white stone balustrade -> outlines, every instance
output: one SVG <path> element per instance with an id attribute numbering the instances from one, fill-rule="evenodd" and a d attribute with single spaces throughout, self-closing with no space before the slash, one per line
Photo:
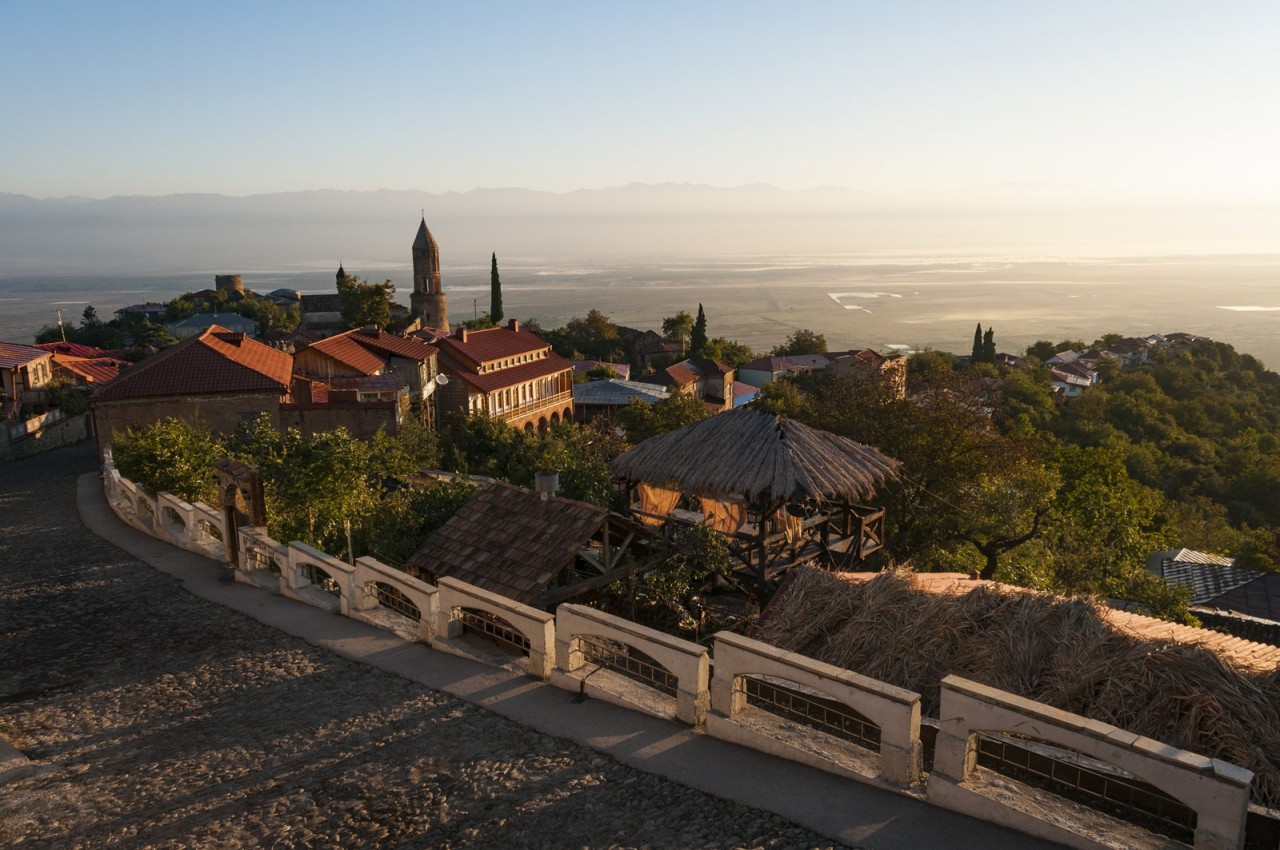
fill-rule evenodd
<path id="1" fill-rule="evenodd" d="M 156 497 L 156 529 L 168 537 L 172 542 L 185 548 L 190 548 L 193 539 L 194 509 L 191 504 L 170 493 L 162 492 Z"/>
<path id="2" fill-rule="evenodd" d="M 795 749 L 742 727 L 733 720 L 747 705 L 745 677 L 770 677 L 787 681 L 819 692 L 871 720 L 881 732 L 879 776 L 887 782 L 901 786 L 917 785 L 922 779 L 922 747 L 920 737 L 921 697 L 918 693 L 890 685 L 853 672 L 729 632 L 716 633 L 714 676 L 710 685 L 712 712 L 707 718 L 707 731 L 714 736 L 745 744 L 747 738 L 756 739 L 748 745 L 845 775 L 858 776 L 856 772 L 836 768 L 832 762 Z"/>
<path id="3" fill-rule="evenodd" d="M 415 631 L 416 637 L 426 642 L 432 642 L 438 614 L 438 588 L 368 556 L 356 559 L 354 578 L 354 592 L 351 609 L 353 615 L 382 607 L 377 592 L 377 584 L 383 584 L 393 588 L 418 610 L 420 617 Z"/>
<path id="4" fill-rule="evenodd" d="M 702 646 L 582 605 L 564 603 L 556 609 L 556 662 L 551 681 L 558 686 L 585 693 L 632 708 L 663 716 L 641 701 L 631 700 L 624 694 L 602 689 L 579 672 L 585 663 L 582 645 L 584 638 L 594 636 L 613 641 L 638 650 L 653 659 L 677 679 L 675 717 L 693 726 L 701 726 L 710 703 L 708 686 L 710 665 L 707 649 Z"/>
<path id="5" fill-rule="evenodd" d="M 288 546 L 288 566 L 281 571 L 285 577 L 281 584 L 281 590 L 284 595 L 344 615 L 348 615 L 353 594 L 355 568 L 306 544 L 292 541 Z M 332 593 L 329 588 L 316 585 L 307 574 L 307 568 L 319 568 L 327 575 L 337 593 Z"/>
<path id="6" fill-rule="evenodd" d="M 1239 850 L 1243 843 L 1252 772 L 1235 765 L 1196 754 L 1096 721 L 955 676 L 947 676 L 942 683 L 939 733 L 928 791 L 930 801 L 954 810 L 1078 848 L 1094 848 L 1106 845 L 966 787 L 976 767 L 979 732 L 1009 732 L 1075 751 L 1114 766 L 1167 793 L 1196 812 L 1197 818 L 1194 847 L 1198 850 Z"/>
<path id="7" fill-rule="evenodd" d="M 530 675 L 545 680 L 551 675 L 552 651 L 555 639 L 555 616 L 455 579 L 444 577 L 438 583 L 436 626 L 432 640 L 433 646 L 447 652 L 466 657 L 474 657 L 460 640 L 463 630 L 461 611 L 466 608 L 481 611 L 505 621 L 516 631 L 520 632 L 529 642 L 528 671 Z"/>

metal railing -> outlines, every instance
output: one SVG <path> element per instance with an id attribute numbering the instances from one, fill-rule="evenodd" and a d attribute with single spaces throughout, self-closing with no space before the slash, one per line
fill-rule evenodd
<path id="1" fill-rule="evenodd" d="M 421 622 L 422 617 L 420 609 L 409 600 L 397 587 L 381 582 L 370 582 L 366 589 L 371 595 L 375 595 L 380 605 L 417 622 Z"/>
<path id="2" fill-rule="evenodd" d="M 464 631 L 479 635 L 491 641 L 504 650 L 514 654 L 529 655 L 530 643 L 524 635 L 502 619 L 484 611 L 462 608 L 458 616 L 464 627 Z"/>
<path id="3" fill-rule="evenodd" d="M 573 397 L 572 391 L 553 394 L 543 398 L 512 405 L 507 407 L 496 406 L 491 410 L 492 414 L 504 420 L 515 418 L 544 409 L 551 408 L 560 409 L 571 401 Z"/>
<path id="4" fill-rule="evenodd" d="M 653 688 L 669 696 L 676 696 L 678 679 L 653 659 L 633 648 L 616 642 L 588 636 L 579 637 L 581 651 L 585 661 L 617 673 Z"/>
<path id="5" fill-rule="evenodd" d="M 338 582 L 331 577 L 329 573 L 317 565 L 309 563 L 299 564 L 299 572 L 305 579 L 322 590 L 335 596 L 341 596 L 341 588 Z"/>
<path id="6" fill-rule="evenodd" d="M 749 676 L 743 676 L 736 687 L 746 694 L 748 705 L 760 708 L 783 718 L 794 721 L 841 739 L 875 751 L 879 750 L 881 737 L 879 727 L 843 703 Z"/>
<path id="7" fill-rule="evenodd" d="M 1010 734 L 985 733 L 979 736 L 978 764 L 999 773 L 1163 835 L 1190 844 L 1195 840 L 1196 812 L 1157 788 L 1132 777 L 1104 772 L 1058 758 L 1040 750 L 1061 749 Z"/>
<path id="8" fill-rule="evenodd" d="M 276 574 L 281 574 L 281 567 L 272 553 L 265 549 L 251 545 L 244 548 L 246 562 L 243 566 L 246 571 L 262 570 Z"/>

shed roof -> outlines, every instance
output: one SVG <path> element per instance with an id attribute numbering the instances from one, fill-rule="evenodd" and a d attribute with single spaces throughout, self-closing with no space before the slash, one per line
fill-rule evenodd
<path id="1" fill-rule="evenodd" d="M 562 570 L 572 566 L 575 557 L 607 519 L 607 510 L 586 503 L 558 497 L 543 499 L 539 493 L 495 480 L 484 487 L 423 543 L 405 565 L 438 577 L 451 577 L 526 604 L 533 604 Z"/>
<path id="2" fill-rule="evenodd" d="M 798 500 L 809 498 L 846 498 L 857 500 L 869 498 L 880 484 L 896 477 L 900 463 L 869 446 L 777 415 L 744 407 L 707 418 L 677 430 L 650 438 L 612 461 L 610 468 L 615 475 L 660 486 L 676 481 L 683 490 L 704 495 L 741 495 L 749 499 Z"/>

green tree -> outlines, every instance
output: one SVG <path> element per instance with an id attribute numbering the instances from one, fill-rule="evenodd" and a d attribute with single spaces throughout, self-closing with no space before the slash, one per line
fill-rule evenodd
<path id="1" fill-rule="evenodd" d="M 703 305 L 699 303 L 697 315 L 690 333 L 689 347 L 689 355 L 695 357 L 703 357 L 708 343 L 707 322 Z"/>
<path id="2" fill-rule="evenodd" d="M 491 302 L 489 314 L 491 321 L 496 325 L 501 323 L 504 317 L 501 288 L 498 266 L 496 259 L 496 252 L 494 252 L 491 259 Z"/>
<path id="3" fill-rule="evenodd" d="M 395 286 L 389 279 L 380 284 L 376 284 L 364 281 L 357 277 L 348 275 L 336 283 L 341 305 L 342 320 L 345 329 L 355 328 L 372 325 L 384 330 L 391 322 L 391 299 L 395 291 Z"/>
<path id="4" fill-rule="evenodd" d="M 113 457 L 116 466 L 124 477 L 142 484 L 154 492 L 169 492 L 187 501 L 203 500 L 216 505 L 216 487 L 213 464 L 226 455 L 224 447 L 206 425 L 173 418 L 166 418 L 146 428 L 115 432 L 111 437 Z"/>
<path id="5" fill-rule="evenodd" d="M 989 327 L 983 336 L 982 351 L 982 362 L 991 363 L 995 362 L 996 348 L 994 340 L 994 329 Z"/>
<path id="6" fill-rule="evenodd" d="M 387 564 L 400 567 L 414 554 L 430 534 L 437 530 L 475 494 L 477 487 L 463 479 L 448 481 L 430 481 L 409 485 L 390 492 L 382 499 L 377 510 L 360 532 L 359 537 L 360 548 Z"/>
<path id="7" fill-rule="evenodd" d="M 959 537 L 975 548 L 985 561 L 979 576 L 984 579 L 995 578 L 1001 557 L 1034 539 L 1042 533 L 1045 518 L 1052 508 L 1060 481 L 1056 471 L 1047 468 L 1033 456 L 1010 462 L 1004 462 L 992 465 L 997 469 L 979 472 L 975 478 L 960 487 L 959 492 L 961 510 L 954 514 L 955 529 Z"/>
<path id="8" fill-rule="evenodd" d="M 976 325 L 971 355 L 971 362 L 976 363 L 983 362 L 983 357 L 984 351 L 982 327 L 980 322 Z"/>
<path id="9" fill-rule="evenodd" d="M 694 317 L 686 311 L 680 310 L 675 315 L 662 319 L 662 331 L 665 338 L 679 340 L 683 345 L 687 343 L 694 327 L 695 321 Z"/>
<path id="10" fill-rule="evenodd" d="M 737 368 L 755 359 L 756 355 L 750 347 L 724 337 L 717 337 L 709 340 L 704 349 L 704 356 L 710 359 L 718 361 L 732 367 Z"/>
<path id="11" fill-rule="evenodd" d="M 633 399 L 618 413 L 618 423 L 624 430 L 630 443 L 637 444 L 650 437 L 677 429 L 701 420 L 710 414 L 705 404 L 693 395 L 676 392 L 668 398 L 649 405 L 637 399 Z"/>
<path id="12" fill-rule="evenodd" d="M 1048 340 L 1039 340 L 1027 348 L 1025 353 L 1028 358 L 1035 358 L 1042 363 L 1052 358 L 1058 351 L 1055 347 L 1053 342 Z"/>
<path id="13" fill-rule="evenodd" d="M 592 309 L 583 317 L 574 317 L 565 325 L 562 335 L 563 343 L 568 350 L 559 353 L 574 359 L 589 359 L 615 362 L 621 357 L 622 351 L 617 325 L 610 321 L 609 317 L 598 310 Z"/>
<path id="14" fill-rule="evenodd" d="M 798 329 L 786 338 L 785 342 L 774 349 L 773 354 L 777 356 L 802 355 L 824 353 L 828 350 L 826 341 L 824 336 L 808 329 Z"/>

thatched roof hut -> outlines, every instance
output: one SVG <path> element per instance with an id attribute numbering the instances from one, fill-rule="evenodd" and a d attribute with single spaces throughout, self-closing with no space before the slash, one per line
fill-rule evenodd
<path id="1" fill-rule="evenodd" d="M 613 474 L 631 481 L 662 487 L 676 485 L 682 492 L 711 497 L 739 495 L 751 502 L 790 502 L 810 499 L 860 501 L 870 498 L 879 485 L 896 477 L 899 462 L 866 445 L 777 415 L 745 408 L 713 416 L 677 430 L 651 438 L 613 460 L 610 467 Z"/>

